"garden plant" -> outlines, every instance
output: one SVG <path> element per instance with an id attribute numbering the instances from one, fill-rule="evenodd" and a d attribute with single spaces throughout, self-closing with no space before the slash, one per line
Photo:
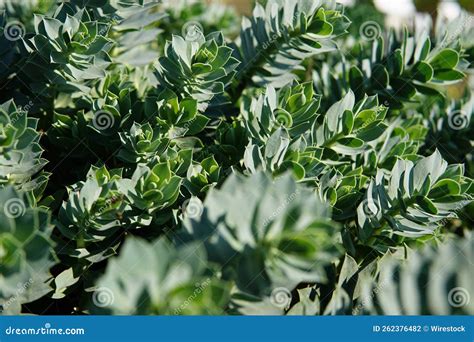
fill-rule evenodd
<path id="1" fill-rule="evenodd" d="M 474 227 L 473 182 L 474 102 L 471 69 L 474 58 L 474 16 L 464 9 L 455 21 L 425 19 L 423 24 L 389 28 L 370 2 L 347 7 L 331 0 L 269 0 L 256 3 L 250 15 L 239 15 L 231 6 L 203 1 L 101 0 L 1 0 L 0 21 L 0 314 L 223 315 L 361 315 L 474 314 Z"/>

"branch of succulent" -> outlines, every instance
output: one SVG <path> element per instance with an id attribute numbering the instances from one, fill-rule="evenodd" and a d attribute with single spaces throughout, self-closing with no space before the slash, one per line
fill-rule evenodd
<path id="1" fill-rule="evenodd" d="M 474 19 L 448 23 L 441 21 L 434 26 L 394 29 L 384 27 L 384 16 L 367 0 L 362 7 L 346 7 L 331 0 L 258 0 L 253 11 L 241 19 L 230 6 L 203 1 L 71 0 L 57 3 L 48 1 L 0 2 L 0 292 L 0 314 L 225 315 L 229 314 L 308 315 L 361 314 L 474 314 L 474 301 L 459 305 L 450 299 L 455 288 L 474 296 L 472 261 L 472 230 L 474 226 L 474 136 L 472 72 Z M 366 10 L 377 15 L 368 23 Z"/>

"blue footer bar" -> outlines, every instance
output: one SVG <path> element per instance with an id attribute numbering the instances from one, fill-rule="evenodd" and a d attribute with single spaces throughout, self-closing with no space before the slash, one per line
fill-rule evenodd
<path id="1" fill-rule="evenodd" d="M 304 341 L 327 342 L 349 341 L 353 342 L 388 341 L 425 341 L 474 342 L 474 317 L 470 316 L 367 316 L 351 317 L 347 316 L 325 317 L 257 317 L 230 316 L 208 317 L 198 316 L 190 317 L 162 316 L 34 316 L 8 317 L 0 317 L 0 341 L 94 341 L 136 341 L 145 342 L 149 341 L 178 342 L 184 341 L 229 342 L 253 342 Z"/>

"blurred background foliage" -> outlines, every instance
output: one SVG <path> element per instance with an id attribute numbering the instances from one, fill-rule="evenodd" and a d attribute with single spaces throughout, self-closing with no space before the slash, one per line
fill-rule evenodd
<path id="1" fill-rule="evenodd" d="M 302 34 L 287 55 L 288 45 L 270 40 L 257 64 L 253 59 L 255 32 L 241 24 L 243 16 L 250 16 L 256 2 L 244 0 L 201 1 L 185 0 L 72 0 L 76 20 L 66 16 L 66 5 L 59 10 L 52 0 L 0 0 L 0 5 L 11 22 L 23 22 L 27 43 L 0 41 L 1 124 L 7 128 L 2 154 L 29 156 L 15 166 L 19 177 L 3 177 L 2 182 L 16 186 L 2 191 L 3 202 L 22 200 L 29 218 L 47 215 L 47 224 L 38 227 L 42 259 L 52 260 L 53 247 L 58 261 L 44 277 L 54 291 L 50 297 L 41 297 L 49 288 L 21 298 L 12 309 L 35 312 L 60 313 L 89 313 L 98 309 L 93 300 L 98 288 L 114 289 L 116 304 L 102 307 L 107 313 L 219 314 L 224 305 L 227 313 L 350 314 L 349 296 L 361 299 L 360 291 L 373 292 L 387 276 L 380 265 L 398 270 L 399 254 L 409 248 L 434 273 L 440 265 L 432 248 L 446 236 L 466 239 L 442 250 L 442 255 L 452 255 L 458 244 L 472 252 L 474 205 L 462 208 L 472 190 L 474 125 L 471 119 L 462 130 L 451 129 L 450 114 L 462 112 L 472 119 L 473 103 L 474 22 L 472 1 L 382 0 L 342 1 L 344 14 L 353 22 L 347 29 L 345 17 L 332 9 L 311 17 L 316 35 Z M 420 180 L 434 176 L 413 193 L 393 190 L 414 163 Z M 7 252 L 13 252 L 12 241 L 20 240 L 15 229 L 29 224 L 11 217 L 0 224 Z M 270 289 L 276 284 L 289 287 L 293 293 L 292 309 L 272 306 Z M 191 43 L 183 39 L 183 28 L 189 23 L 198 22 L 205 33 L 220 32 Z M 280 179 L 278 194 L 272 194 L 271 181 L 257 171 L 260 167 L 276 178 L 290 169 L 296 177 Z M 271 217 L 272 232 L 269 237 L 254 230 L 252 212 L 260 219 Z M 333 23 L 337 50 L 327 42 L 327 54 L 317 52 L 327 34 L 325 19 Z M 363 205 L 374 198 L 384 205 L 384 217 L 369 217 Z M 461 264 L 460 276 L 447 274 L 443 282 L 457 281 L 466 288 L 469 265 Z M 373 40 L 362 39 L 361 30 L 368 21 L 382 29 Z M 95 116 L 105 109 L 113 116 L 113 125 L 102 131 Z M 283 203 L 295 193 L 304 196 L 275 214 L 271 196 Z M 409 298 L 402 296 L 379 310 L 372 304 L 360 313 L 384 312 Z M 409 281 L 423 271 L 417 264 L 399 268 Z M 183 310 L 180 304 L 206 284 L 196 303 Z M 181 265 L 177 260 L 186 260 L 194 249 L 213 266 L 204 265 L 196 258 Z M 225 267 L 213 269 L 221 255 L 238 255 Z M 28 280 L 30 270 L 20 258 L 17 275 Z M 193 221 L 188 216 L 188 208 L 195 207 L 206 213 Z M 402 210 L 409 217 L 417 204 L 415 216 L 422 226 L 399 217 Z M 3 297 L 13 295 L 17 277 L 12 279 Z M 388 209 L 386 191 L 398 205 L 393 211 Z M 167 281 L 180 272 L 184 286 Z M 253 192 L 265 206 L 248 200 L 245 195 Z M 318 126 L 318 134 L 301 137 L 313 125 Z M 211 243 L 195 248 L 194 243 L 209 236 Z M 96 26 L 78 25 L 92 18 L 99 18 Z M 249 287 L 249 279 L 261 270 L 266 271 Z M 127 3 L 140 3 L 140 11 L 128 10 Z M 308 194 L 302 184 L 311 186 L 320 198 Z M 46 160 L 50 161 L 38 175 L 30 165 L 44 166 Z M 284 222 L 294 213 L 304 222 Z M 133 267 L 145 260 L 152 270 Z M 453 312 L 472 314 L 473 306 Z M 17 189 L 32 192 L 26 201 Z M 396 54 L 411 49 L 417 57 Z M 420 307 L 421 313 L 439 312 L 428 307 Z M 251 177 L 229 176 L 234 173 L 255 174 Z M 306 242 L 298 233 L 302 228 L 309 237 Z M 219 226 L 220 231 L 206 233 L 206 228 Z M 331 214 L 318 200 L 333 206 Z M 217 222 L 223 212 L 228 215 L 226 222 Z M 131 277 L 119 270 L 132 267 Z M 222 185 L 226 185 L 206 197 L 209 190 Z M 443 201 L 445 194 L 453 195 L 449 204 Z M 251 36 L 246 45 L 238 37 Z M 258 23 L 271 27 L 261 16 Z M 303 83 L 288 86 L 294 78 Z M 17 119 L 24 108 L 29 114 Z M 267 187 L 259 193 L 257 184 Z M 429 35 L 419 35 L 427 27 Z M 354 286 L 360 274 L 360 287 Z M 158 249 L 151 243 L 160 240 Z M 286 0 L 273 0 L 280 5 Z"/>

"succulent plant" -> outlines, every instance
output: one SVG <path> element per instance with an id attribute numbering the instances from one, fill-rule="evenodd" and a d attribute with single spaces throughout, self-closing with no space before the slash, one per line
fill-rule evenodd
<path id="1" fill-rule="evenodd" d="M 75 258 L 85 258 L 92 262 L 97 262 L 113 254 L 119 242 L 119 236 L 125 232 L 127 223 L 132 225 L 137 223 L 138 218 L 131 213 L 132 209 L 125 195 L 121 192 L 119 184 L 121 180 L 121 170 L 108 170 L 104 167 L 98 168 L 92 167 L 87 176 L 86 180 L 74 185 L 69 192 L 69 198 L 61 206 L 56 224 L 64 239 L 67 243 L 67 248 L 62 248 L 59 252 Z"/>
<path id="2" fill-rule="evenodd" d="M 283 88 L 277 95 L 272 88 L 267 88 L 265 95 L 253 100 L 242 109 L 242 117 L 251 137 L 251 141 L 246 150 L 244 162 L 247 168 L 252 171 L 262 168 L 278 173 L 288 169 L 293 170 L 296 176 L 301 179 L 312 179 L 324 169 L 328 171 L 331 167 L 352 164 L 353 156 L 362 155 L 371 148 L 370 143 L 380 137 L 388 126 L 383 122 L 388 108 L 378 105 L 377 97 L 365 97 L 356 104 L 354 94 L 350 90 L 342 99 L 331 106 L 324 115 L 317 113 L 319 106 L 319 97 L 315 95 L 310 83 L 289 88 Z"/>
<path id="3" fill-rule="evenodd" d="M 179 36 L 173 36 L 172 41 L 167 43 L 165 50 L 165 56 L 160 58 L 156 76 L 162 85 L 175 92 L 181 97 L 192 97 L 200 103 L 203 110 L 213 98 L 224 93 L 225 86 L 231 81 L 239 62 L 232 55 L 232 49 L 225 44 L 223 35 L 219 33 L 212 33 L 205 37 L 198 30 L 193 33 L 192 37 L 183 38 Z"/>
<path id="4" fill-rule="evenodd" d="M 35 23 L 35 34 L 30 38 L 25 40 L 25 48 L 32 54 L 23 69 L 21 77 L 23 77 L 31 82 L 30 86 L 33 91 L 40 94 L 46 91 L 47 85 L 57 88 L 63 92 L 71 92 L 78 88 L 84 91 L 89 88 L 82 82 L 105 76 L 105 69 L 110 62 L 107 52 L 112 47 L 112 42 L 106 36 L 108 29 L 108 24 L 91 19 L 87 11 L 80 9 L 75 11 L 66 4 L 61 4 L 51 17 L 47 15 L 37 16 Z"/>
<path id="5" fill-rule="evenodd" d="M 465 77 L 464 71 L 466 66 L 462 59 L 462 53 L 454 43 L 456 39 L 455 35 L 437 45 L 431 41 L 428 32 L 424 31 L 415 36 L 410 35 L 407 30 L 398 35 L 392 31 L 387 37 L 383 37 L 382 30 L 378 24 L 372 21 L 366 21 L 360 27 L 363 37 L 349 52 L 349 61 L 337 59 L 336 65 L 324 65 L 313 72 L 314 82 L 318 93 L 322 94 L 324 99 L 323 107 L 334 102 L 340 95 L 342 89 L 352 89 L 355 93 L 357 101 L 365 95 L 378 95 L 380 102 L 393 109 L 401 109 L 412 100 L 419 100 L 425 96 L 437 97 L 442 95 L 440 86 L 458 82 Z"/>
<path id="6" fill-rule="evenodd" d="M 311 83 L 305 83 L 290 87 L 284 88 L 277 93 L 273 87 L 267 87 L 265 93 L 257 97 L 245 98 L 241 110 L 245 125 L 252 138 L 261 141 L 267 141 L 272 134 L 280 127 L 285 127 L 291 137 L 299 137 L 300 135 L 309 131 L 313 125 L 318 115 L 317 111 L 319 108 L 319 97 L 315 94 Z"/>
<path id="7" fill-rule="evenodd" d="M 463 239 L 455 238 L 436 248 L 427 246 L 420 251 L 411 251 L 406 258 L 401 258 L 397 255 L 387 255 L 377 263 L 376 268 L 369 268 L 361 272 L 359 279 L 356 304 L 357 314 L 365 314 L 369 313 L 389 315 L 458 315 L 463 314 L 472 315 L 474 311 L 474 306 L 470 299 L 470 294 L 474 291 L 470 277 L 471 264 L 473 248 L 473 240 L 472 235 Z M 419 279 L 423 279 L 425 283 L 421 284 Z"/>
<path id="8" fill-rule="evenodd" d="M 406 160 L 398 160 L 388 176 L 383 171 L 379 170 L 375 178 L 369 185 L 364 199 L 357 209 L 357 217 L 361 239 L 369 239 L 375 232 L 389 228 L 391 232 L 409 237 L 418 237 L 428 234 L 432 234 L 434 230 L 445 223 L 447 219 L 455 217 L 457 212 L 472 201 L 473 185 L 472 180 L 464 176 L 464 167 L 460 164 L 449 165 L 436 150 L 431 156 L 420 158 L 414 161 Z"/>
<path id="9" fill-rule="evenodd" d="M 194 136 L 201 132 L 205 128 L 209 121 L 209 118 L 203 115 L 198 112 L 198 100 L 194 98 L 190 97 L 179 99 L 178 95 L 173 92 L 168 90 L 164 90 L 156 97 L 156 105 L 150 105 L 149 108 L 153 108 L 155 114 L 157 114 L 156 120 L 157 124 L 165 130 L 169 139 L 176 139 L 178 140 L 186 136 Z"/>
<path id="10" fill-rule="evenodd" d="M 40 172 L 47 163 L 46 159 L 42 158 L 43 150 L 39 143 L 40 135 L 36 130 L 38 120 L 34 118 L 28 117 L 28 113 L 24 110 L 17 107 L 13 101 L 9 101 L 0 105 L 0 184 L 4 185 L 11 184 L 22 190 L 29 191 L 33 190 L 39 195 L 46 185 L 48 178 L 48 174 L 44 172 Z"/>
<path id="11" fill-rule="evenodd" d="M 159 240 L 152 244 L 140 239 L 131 238 L 126 241 L 121 255 L 111 260 L 105 274 L 98 280 L 97 285 L 93 290 L 91 308 L 96 312 L 102 313 L 106 312 L 119 315 L 142 314 L 155 314 L 170 315 L 221 314 L 222 308 L 229 301 L 229 290 L 225 283 L 207 273 L 205 250 L 197 244 L 190 244 L 178 249 L 164 239 Z"/>
<path id="12" fill-rule="evenodd" d="M 143 163 L 152 158 L 164 152 L 169 144 L 169 139 L 163 138 L 159 128 L 154 128 L 148 123 L 141 125 L 135 122 L 128 133 L 120 133 L 120 138 L 123 146 L 117 155 L 117 157 L 124 161 L 132 164 L 135 163 Z"/>
<path id="13" fill-rule="evenodd" d="M 473 86 L 469 80 L 474 60 L 473 22 L 465 11 L 455 20 L 421 21 L 409 28 L 385 28 L 385 17 L 369 0 L 352 7 L 322 0 L 262 0 L 243 19 L 226 5 L 198 1 L 112 0 L 24 1 L 0 0 L 0 309 L 6 313 L 59 314 L 225 314 L 318 315 L 382 313 L 470 314 L 471 306 L 445 305 L 451 289 L 460 288 L 472 297 L 472 271 L 457 250 L 468 256 L 474 220 Z M 391 282 L 385 291 L 377 292 L 385 281 Z"/>
<path id="14" fill-rule="evenodd" d="M 12 186 L 0 187 L 0 313 L 7 314 L 19 314 L 21 310 L 21 305 L 34 301 L 42 297 L 52 290 L 49 284 L 52 278 L 49 269 L 56 263 L 51 236 L 53 227 L 50 223 L 50 213 L 44 208 L 34 206 L 34 200 L 30 194 L 17 191 Z"/>
<path id="15" fill-rule="evenodd" d="M 159 162 L 152 166 L 139 164 L 137 167 L 130 180 L 126 179 L 122 179 L 120 188 L 130 200 L 133 206 L 146 213 L 151 213 L 157 210 L 163 209 L 173 204 L 177 200 L 182 181 L 181 177 L 177 176 L 171 166 L 170 160 L 169 161 Z"/>
<path id="16" fill-rule="evenodd" d="M 322 6 L 322 2 L 316 2 L 309 0 L 293 1 L 287 3 L 278 1 L 268 1 L 265 8 L 257 2 L 251 18 L 243 18 L 241 28 L 239 50 L 242 63 L 239 67 L 238 79 L 242 82 L 238 89 L 243 90 L 245 85 L 251 82 L 260 86 L 270 84 L 276 88 L 280 88 L 292 82 L 295 78 L 294 71 L 302 69 L 301 64 L 303 60 L 326 52 L 335 50 L 337 46 L 334 39 L 345 32 L 350 22 L 343 14 L 342 8 L 337 5 Z"/>
<path id="17" fill-rule="evenodd" d="M 241 292 L 263 297 L 270 296 L 272 288 L 283 287 L 291 290 L 300 282 L 325 281 L 324 267 L 338 256 L 338 225 L 331 221 L 329 207 L 318 199 L 310 190 L 296 185 L 290 175 L 283 176 L 273 182 L 268 176 L 262 173 L 258 173 L 246 179 L 241 176 L 231 175 L 219 190 L 211 189 L 202 206 L 202 210 L 186 210 L 190 213 L 185 216 L 184 224 L 187 238 L 193 241 L 201 241 L 206 248 L 210 261 L 220 264 L 224 269 L 224 273 L 234 278 L 237 287 Z M 199 208 L 199 202 L 191 202 L 195 209 Z"/>
<path id="18" fill-rule="evenodd" d="M 184 184 L 191 194 L 196 195 L 203 193 L 207 193 L 208 190 L 219 182 L 221 178 L 221 168 L 212 155 L 204 159 L 199 163 L 194 164 L 189 167 L 186 178 Z"/>

